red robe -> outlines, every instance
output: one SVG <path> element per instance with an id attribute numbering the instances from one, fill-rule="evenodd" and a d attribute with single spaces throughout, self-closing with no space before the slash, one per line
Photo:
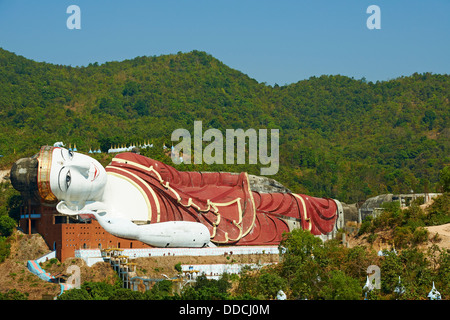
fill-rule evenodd
<path id="1" fill-rule="evenodd" d="M 305 195 L 288 193 L 261 193 L 250 190 L 247 172 L 238 174 L 217 172 L 184 172 L 155 160 L 133 153 L 123 153 L 116 156 L 106 168 L 106 171 L 128 180 L 138 186 L 147 199 L 151 208 L 149 216 L 150 223 L 169 221 L 192 221 L 201 222 L 209 228 L 212 242 L 239 245 L 276 245 L 281 241 L 282 233 L 290 231 L 289 224 L 293 223 L 300 227 L 311 231 L 315 235 L 326 234 L 332 231 L 337 219 L 337 204 L 331 199 L 310 197 Z"/>

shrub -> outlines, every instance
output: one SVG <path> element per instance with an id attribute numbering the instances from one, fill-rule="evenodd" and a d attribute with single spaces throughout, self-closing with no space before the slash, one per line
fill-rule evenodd
<path id="1" fill-rule="evenodd" d="M 0 237 L 0 263 L 4 261 L 9 255 L 10 253 L 10 249 L 11 245 L 7 242 L 6 238 L 2 237 Z"/>
<path id="2" fill-rule="evenodd" d="M 367 216 L 361 224 L 361 225 L 358 231 L 358 236 L 359 236 L 365 233 L 369 233 L 374 231 L 374 228 L 372 223 L 373 219 L 373 217 L 371 216 Z"/>
<path id="3" fill-rule="evenodd" d="M 435 198 L 433 203 L 428 209 L 428 214 L 424 220 L 425 220 L 426 225 L 430 226 L 443 224 L 450 223 L 450 193 L 446 193 L 441 196 Z"/>
<path id="4" fill-rule="evenodd" d="M 377 234 L 373 233 L 371 234 L 367 237 L 367 239 L 368 243 L 373 244 L 378 236 Z"/>
<path id="5" fill-rule="evenodd" d="M 22 293 L 18 291 L 15 289 L 11 289 L 5 293 L 4 294 L 0 293 L 0 300 L 28 300 L 28 293 Z"/>
<path id="6" fill-rule="evenodd" d="M 419 227 L 415 229 L 412 236 L 412 240 L 414 244 L 419 244 L 427 241 L 428 239 L 428 234 L 429 234 L 428 230 L 422 227 Z"/>
<path id="7" fill-rule="evenodd" d="M 397 248 L 403 248 L 407 246 L 411 241 L 412 235 L 411 229 L 408 227 L 402 226 L 404 227 L 398 227 L 394 230 L 394 234 L 393 239 L 394 243 Z"/>

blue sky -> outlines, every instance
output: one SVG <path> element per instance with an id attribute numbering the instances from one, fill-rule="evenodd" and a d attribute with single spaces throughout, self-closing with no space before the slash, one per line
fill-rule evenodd
<path id="1" fill-rule="evenodd" d="M 359 79 L 363 77 L 370 81 L 387 80 L 417 72 L 450 73 L 450 0 L 388 0 L 340 0 L 291 1 L 243 0 L 150 0 L 146 1 L 84 0 L 24 1 L 0 0 L 0 47 L 33 60 L 75 66 L 82 66 L 94 62 L 119 61 L 140 56 L 149 56 L 197 50 L 205 51 L 229 66 L 240 71 L 261 82 L 284 85 L 324 74 L 341 74 Z M 69 30 L 65 23 L 70 15 L 65 10 L 73 3 L 81 8 L 81 30 Z M 381 11 L 381 30 L 369 30 L 365 24 L 370 15 L 365 10 L 371 5 L 378 5 Z"/>

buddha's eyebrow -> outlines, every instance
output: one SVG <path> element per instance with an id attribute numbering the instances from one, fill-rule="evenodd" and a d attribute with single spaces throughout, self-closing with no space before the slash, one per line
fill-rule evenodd
<path id="1" fill-rule="evenodd" d="M 61 155 L 64 160 L 65 160 L 65 158 L 63 154 L 63 150 L 61 147 L 60 151 L 61 149 Z"/>

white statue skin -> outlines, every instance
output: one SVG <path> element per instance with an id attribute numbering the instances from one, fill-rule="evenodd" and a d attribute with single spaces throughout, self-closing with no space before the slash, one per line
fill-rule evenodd
<path id="1" fill-rule="evenodd" d="M 81 204 L 87 201 L 94 201 L 101 200 L 107 180 L 107 175 L 105 170 L 101 164 L 96 160 L 86 155 L 79 153 L 70 151 L 64 148 L 54 148 L 52 156 L 52 164 L 50 174 L 50 187 L 55 196 L 59 199 L 71 202 L 77 202 Z"/>
<path id="2" fill-rule="evenodd" d="M 53 150 L 50 174 L 50 187 L 53 193 L 60 201 L 56 207 L 57 211 L 63 214 L 70 215 L 89 214 L 94 215 L 102 227 L 108 232 L 116 236 L 131 239 L 135 239 L 154 246 L 187 247 L 200 247 L 208 243 L 210 238 L 209 230 L 201 223 L 182 221 L 175 221 L 141 225 L 137 225 L 132 222 L 133 218 L 130 213 L 140 216 L 146 215 L 148 210 L 142 195 L 135 187 L 117 177 L 109 176 L 101 164 L 96 160 L 86 155 L 58 147 Z M 132 203 L 135 208 L 130 208 Z"/>
<path id="3" fill-rule="evenodd" d="M 171 221 L 152 224 L 141 225 L 137 225 L 125 218 L 115 217 L 110 218 L 94 212 L 94 216 L 103 228 L 112 234 L 120 235 L 125 238 L 129 239 L 133 239 L 159 247 L 202 247 L 210 242 L 210 235 L 208 229 L 201 223 L 182 221 Z"/>
<path id="4" fill-rule="evenodd" d="M 115 176 L 108 175 L 106 171 L 98 161 L 86 155 L 79 153 L 70 151 L 64 148 L 54 148 L 52 155 L 52 161 L 50 173 L 50 187 L 52 192 L 60 201 L 56 208 L 60 213 L 73 215 L 78 213 L 82 210 L 86 212 L 91 211 L 105 211 L 110 216 L 127 218 L 134 221 L 139 220 L 143 221 L 148 220 L 148 208 L 146 202 L 141 193 L 128 182 Z"/>

